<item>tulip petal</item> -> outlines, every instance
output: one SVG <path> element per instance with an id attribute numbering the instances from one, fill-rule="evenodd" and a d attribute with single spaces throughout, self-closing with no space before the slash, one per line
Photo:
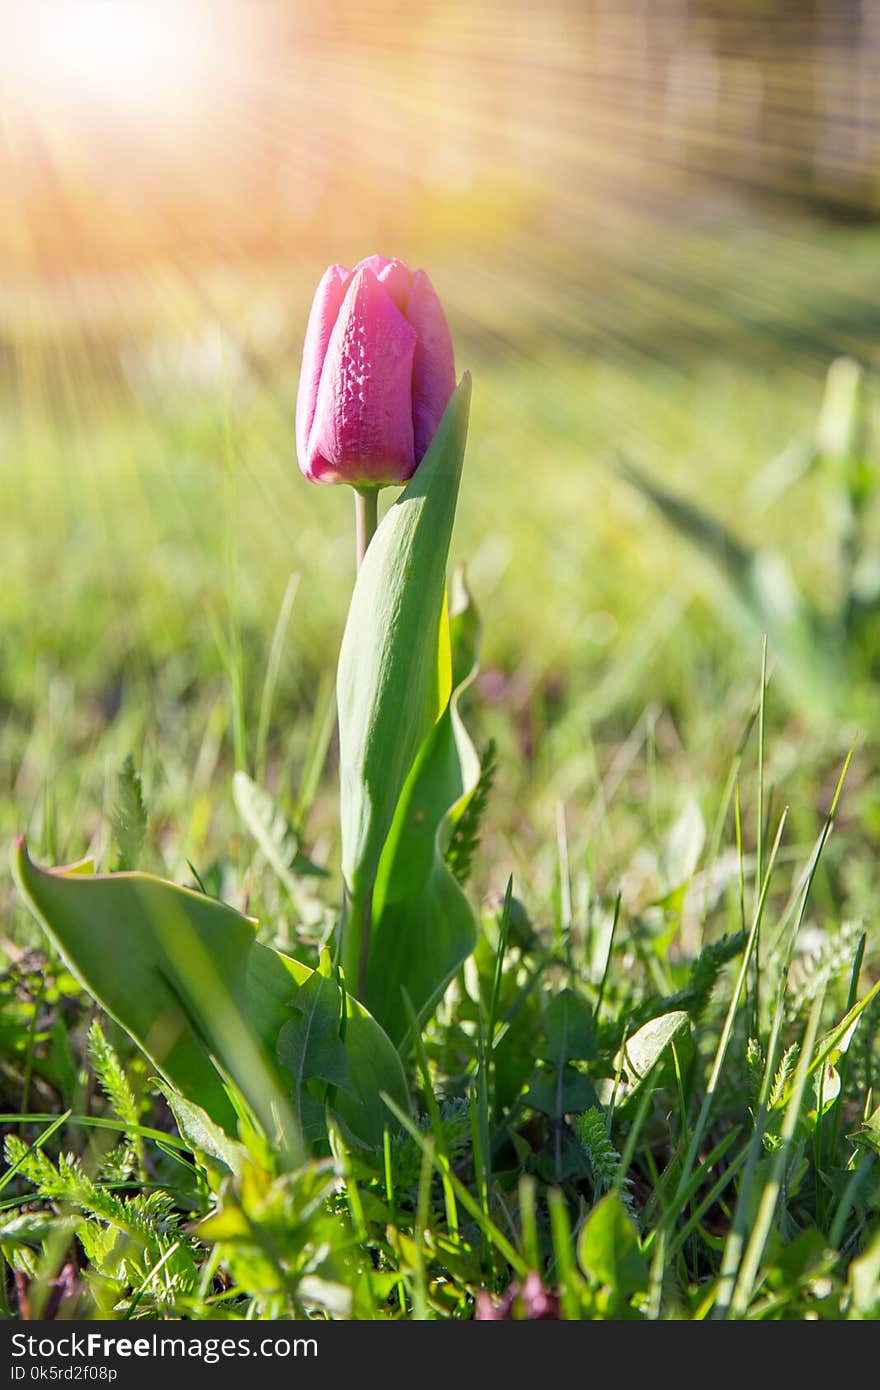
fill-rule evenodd
<path id="1" fill-rule="evenodd" d="M 397 258 L 388 258 L 375 254 L 360 261 L 355 269 L 368 268 L 374 273 L 401 313 L 407 316 L 407 305 L 413 282 L 413 275 L 406 263 Z"/>
<path id="2" fill-rule="evenodd" d="M 303 471 L 314 481 L 348 483 L 352 485 L 384 485 L 406 481 L 415 469 L 412 411 L 412 374 L 417 335 L 369 267 L 362 267 L 352 277 L 327 346 Z"/>
<path id="3" fill-rule="evenodd" d="M 450 332 L 442 306 L 426 273 L 421 269 L 415 273 L 406 311 L 408 320 L 419 336 L 413 366 L 412 405 L 415 457 L 418 464 L 427 451 L 456 385 L 453 347 Z"/>
<path id="4" fill-rule="evenodd" d="M 296 409 L 296 447 L 301 469 L 306 473 L 306 464 L 308 440 L 314 418 L 321 372 L 331 334 L 352 273 L 339 264 L 328 267 L 317 288 L 312 305 L 305 338 Z"/>

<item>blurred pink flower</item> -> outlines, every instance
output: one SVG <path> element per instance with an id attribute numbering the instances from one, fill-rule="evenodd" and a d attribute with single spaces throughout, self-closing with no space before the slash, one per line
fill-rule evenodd
<path id="1" fill-rule="evenodd" d="M 313 482 L 344 482 L 358 487 L 400 484 L 410 478 L 429 447 L 455 386 L 453 346 L 443 308 L 424 270 L 413 271 L 401 260 L 374 255 L 359 262 L 352 272 L 337 264 L 327 269 L 316 290 L 305 339 L 296 415 L 297 454 L 302 473 Z"/>
<path id="2" fill-rule="evenodd" d="M 512 1283 L 499 1302 L 495 1302 L 485 1289 L 478 1292 L 476 1301 L 475 1320 L 561 1320 L 560 1300 L 554 1291 L 545 1288 L 538 1273 L 533 1271 L 527 1274 L 524 1284 Z"/>

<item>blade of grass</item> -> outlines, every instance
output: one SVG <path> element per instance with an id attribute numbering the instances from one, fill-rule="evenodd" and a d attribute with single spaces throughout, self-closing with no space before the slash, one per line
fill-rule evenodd
<path id="1" fill-rule="evenodd" d="M 763 874 L 764 839 L 765 751 L 765 716 L 767 681 L 767 634 L 763 636 L 759 706 L 758 713 L 758 766 L 756 844 L 756 869 L 754 885 L 755 899 L 755 911 Z M 753 957 L 753 1003 L 754 1011 L 753 1034 L 758 1037 L 760 1025 L 760 935 L 756 934 Z"/>
<path id="2" fill-rule="evenodd" d="M 524 1277 L 528 1270 L 522 1259 L 514 1247 L 492 1221 L 464 1184 L 451 1169 L 447 1159 L 432 1152 L 431 1160 L 435 1169 L 441 1176 L 445 1173 L 448 1177 L 459 1203 L 475 1221 L 483 1235 L 506 1261 L 517 1276 Z M 404 1112 L 398 1107 L 390 1096 L 383 1092 L 382 1099 L 397 1120 L 415 1142 L 423 1154 L 429 1141 Z"/>
<path id="3" fill-rule="evenodd" d="M 434 1140 L 435 1152 L 448 1163 L 449 1158 L 445 1145 L 441 1117 L 431 1082 L 428 1058 L 421 1030 L 408 994 L 403 990 L 403 997 L 415 1050 Z M 451 1233 L 457 1237 L 459 1230 L 458 1214 L 453 1189 L 444 1175 L 442 1181 L 448 1226 Z"/>
<path id="4" fill-rule="evenodd" d="M 678 1192 L 672 1207 L 680 1209 L 681 1195 L 691 1174 L 698 1150 L 704 1134 L 731 1039 L 735 1020 L 743 990 L 748 977 L 754 947 L 759 933 L 772 875 L 786 820 L 787 810 L 783 810 L 777 831 L 736 982 L 725 1018 L 703 1100 L 685 1157 Z"/>
<path id="5" fill-rule="evenodd" d="M 603 972 L 597 997 L 594 1013 L 594 1020 L 598 1024 L 601 1007 L 603 1002 L 611 963 L 615 938 L 619 921 L 621 902 L 621 893 L 619 889 L 616 896 L 608 945 Z"/>
<path id="6" fill-rule="evenodd" d="M 272 637 L 260 701 L 254 763 L 256 781 L 262 786 L 266 779 L 268 743 L 272 709 L 289 621 L 300 582 L 300 575 L 294 571 L 288 578 Z"/>
<path id="7" fill-rule="evenodd" d="M 576 1288 L 578 1277 L 573 1258 L 574 1244 L 564 1194 L 557 1188 L 551 1188 L 547 1195 L 553 1251 L 552 1270 L 559 1292 L 562 1309 L 567 1320 L 578 1320 L 580 1316 L 580 1303 Z"/>
<path id="8" fill-rule="evenodd" d="M 803 919 L 818 864 L 829 834 L 853 751 L 851 746 L 838 781 L 832 803 L 813 853 L 807 864 L 800 891 L 798 911 L 779 973 L 779 982 L 759 1095 L 755 1108 L 755 1121 L 747 1152 L 747 1159 L 742 1181 L 739 1187 L 734 1215 L 725 1245 L 716 1293 L 716 1316 L 726 1317 L 733 1297 L 736 1276 L 741 1262 L 753 1184 L 763 1147 L 763 1137 L 768 1116 L 768 1106 L 784 1019 L 786 986 L 789 966 Z"/>
<path id="9" fill-rule="evenodd" d="M 302 824 L 315 799 L 336 723 L 336 700 L 335 679 L 331 670 L 323 675 L 319 685 L 297 797 L 296 810 L 294 819 L 297 826 Z"/>
<path id="10" fill-rule="evenodd" d="M 773 1159 L 770 1175 L 763 1189 L 755 1222 L 740 1267 L 729 1311 L 730 1316 L 737 1319 L 745 1317 L 753 1297 L 766 1245 L 774 1220 L 792 1147 L 798 1118 L 809 1073 L 809 1060 L 814 1048 L 824 996 L 824 990 L 817 995 L 812 1008 L 803 1039 L 800 1057 L 780 1136 L 780 1146 Z"/>
<path id="11" fill-rule="evenodd" d="M 526 1264 L 530 1269 L 540 1271 L 541 1262 L 536 1209 L 536 1181 L 531 1175 L 522 1174 L 518 1186 L 518 1194 L 521 1225 L 521 1243 Z"/>

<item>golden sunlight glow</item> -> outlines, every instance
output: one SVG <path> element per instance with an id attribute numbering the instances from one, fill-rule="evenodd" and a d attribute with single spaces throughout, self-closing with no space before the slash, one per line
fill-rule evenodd
<path id="1" fill-rule="evenodd" d="M 856 230 L 880 212 L 880 4 L 762 0 L 745 7 L 700 0 L 359 0 L 0 0 L 0 342 L 16 360 L 22 340 L 77 354 L 80 337 L 111 353 L 145 324 L 157 332 L 221 314 L 244 335 L 264 289 L 275 329 L 255 358 L 286 361 L 314 278 L 328 259 L 355 261 L 368 249 L 389 248 L 434 270 L 456 322 L 500 353 L 590 351 L 638 364 L 643 354 L 680 359 L 721 341 L 748 351 L 784 328 L 811 370 L 826 366 L 829 348 L 863 358 L 874 350 L 877 287 L 848 256 L 826 258 L 803 231 L 809 218 Z M 750 230 L 762 248 L 740 269 L 740 235 Z M 804 317 L 795 334 L 786 318 L 793 303 Z M 859 313 L 839 314 L 840 295 L 850 296 Z"/>
<path id="2" fill-rule="evenodd" d="M 14 97 L 25 97 L 31 104 L 69 106 L 77 101 L 103 110 L 108 117 L 120 109 L 150 115 L 196 100 L 210 75 L 211 30 L 205 6 L 175 0 L 42 0 L 16 7 L 8 37 L 16 62 L 7 77 Z"/>

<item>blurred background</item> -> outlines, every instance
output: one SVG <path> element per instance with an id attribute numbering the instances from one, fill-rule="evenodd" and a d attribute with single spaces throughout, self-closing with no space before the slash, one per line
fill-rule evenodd
<path id="1" fill-rule="evenodd" d="M 557 825 L 560 803 L 591 845 L 610 796 L 631 773 L 632 842 L 685 793 L 703 796 L 735 756 L 760 675 L 762 635 L 769 635 L 780 778 L 814 748 L 810 775 L 818 789 L 856 725 L 867 733 L 859 793 L 866 827 L 880 820 L 872 795 L 876 605 L 872 384 L 880 323 L 880 6 L 867 0 L 545 0 L 0 0 L 0 827 L 29 830 L 37 855 L 69 860 L 103 844 L 115 769 L 129 751 L 143 770 L 165 869 L 213 863 L 232 832 L 228 777 L 237 762 L 267 782 L 326 855 L 333 856 L 332 674 L 353 572 L 349 491 L 309 487 L 296 470 L 292 424 L 301 342 L 313 287 L 326 264 L 381 251 L 427 267 L 448 310 L 460 364 L 475 374 L 471 437 L 454 557 L 465 561 L 485 625 L 484 672 L 472 721 L 501 748 L 495 861 L 528 876 L 533 845 Z M 673 775 L 651 781 L 657 757 Z"/>

